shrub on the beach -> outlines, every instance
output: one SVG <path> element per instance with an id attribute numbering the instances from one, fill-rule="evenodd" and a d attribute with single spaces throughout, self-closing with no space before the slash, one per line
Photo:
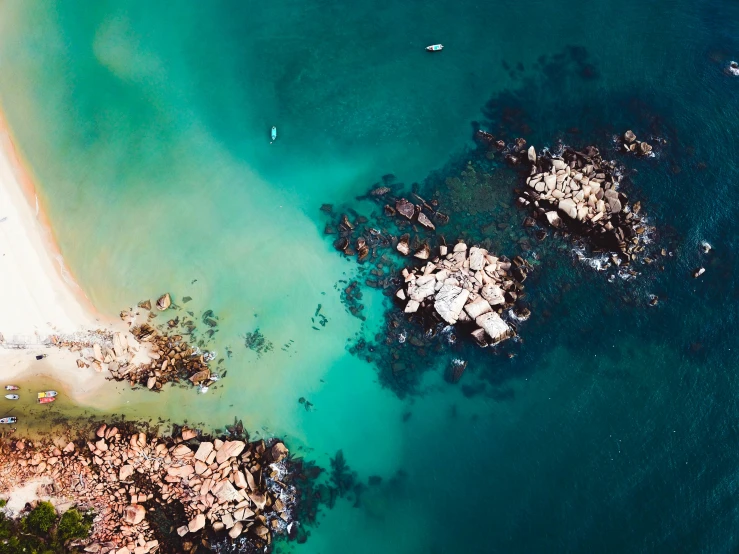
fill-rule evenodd
<path id="1" fill-rule="evenodd" d="M 61 543 L 74 539 L 87 537 L 90 529 L 90 524 L 77 509 L 72 508 L 63 514 L 57 528 L 57 540 Z"/>
<path id="2" fill-rule="evenodd" d="M 56 510 L 50 502 L 42 502 L 28 514 L 26 521 L 26 526 L 32 533 L 43 535 L 47 534 L 54 525 L 57 517 Z"/>
<path id="3" fill-rule="evenodd" d="M 91 526 L 92 513 L 82 514 L 75 509 L 69 510 L 59 518 L 53 506 L 47 502 L 43 502 L 31 511 L 27 517 L 20 519 L 10 519 L 0 512 L 0 554 L 67 554 L 81 550 L 67 547 L 66 543 L 71 540 L 87 537 Z"/>

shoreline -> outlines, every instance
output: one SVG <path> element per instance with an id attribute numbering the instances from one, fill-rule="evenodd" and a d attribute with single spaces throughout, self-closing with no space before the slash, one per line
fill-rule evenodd
<path id="1" fill-rule="evenodd" d="M 105 385 L 105 376 L 90 369 L 77 368 L 72 353 L 55 352 L 41 367 L 34 365 L 36 355 L 49 352 L 45 342 L 51 334 L 105 329 L 125 331 L 125 325 L 100 314 L 78 285 L 65 265 L 48 217 L 40 205 L 30 169 L 17 148 L 4 114 L 0 106 L 0 270 L 5 284 L 0 290 L 0 359 L 3 363 L 2 381 L 22 380 L 41 375 L 46 375 L 66 385 L 73 399 L 79 400 Z"/>
<path id="2" fill-rule="evenodd" d="M 55 277 L 63 284 L 63 288 L 71 295 L 81 311 L 87 316 L 99 324 L 109 324 L 116 321 L 105 316 L 98 311 L 79 285 L 70 269 L 66 266 L 51 223 L 39 200 L 37 190 L 29 163 L 24 159 L 17 146 L 17 142 L 8 124 L 2 105 L 0 105 L 0 166 L 3 170 L 0 174 L 0 183 L 7 190 L 12 202 L 16 191 L 22 198 L 23 202 L 18 201 L 15 206 L 20 213 L 21 217 L 25 216 L 26 231 L 37 238 L 54 270 Z M 90 324 L 89 318 L 84 324 Z M 6 217 L 0 213 L 0 218 Z"/>
<path id="3" fill-rule="evenodd" d="M 6 512 L 15 520 L 21 515 L 27 502 L 50 501 L 62 512 L 73 506 L 95 511 L 89 535 L 74 542 L 89 552 L 189 552 L 195 544 L 212 541 L 230 544 L 229 539 L 237 539 L 255 551 L 265 551 L 276 537 L 297 538 L 300 527 L 303 471 L 302 462 L 294 462 L 284 442 L 278 438 L 250 441 L 243 431 L 226 435 L 209 435 L 192 428 L 175 426 L 171 434 L 163 434 L 136 423 L 88 423 L 79 428 L 39 439 L 24 437 L 0 438 L 0 451 L 6 461 L 0 468 L 0 496 L 8 501 Z M 161 517 L 146 517 L 154 511 Z"/>

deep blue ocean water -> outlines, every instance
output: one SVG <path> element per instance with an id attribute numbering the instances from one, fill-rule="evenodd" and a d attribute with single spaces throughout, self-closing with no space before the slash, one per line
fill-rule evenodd
<path id="1" fill-rule="evenodd" d="M 202 398 L 178 389 L 153 399 L 140 391 L 120 396 L 131 405 L 97 406 L 108 412 L 193 418 L 215 427 L 242 416 L 248 428 L 285 436 L 301 453 L 326 465 L 340 448 L 362 482 L 377 474 L 383 481 L 323 512 L 307 543 L 283 548 L 298 553 L 641 552 L 735 552 L 739 547 L 737 362 L 736 193 L 739 79 L 723 73 L 729 60 L 739 58 L 739 3 L 718 0 L 636 3 L 594 2 L 337 2 L 298 0 L 263 4 L 233 1 L 179 4 L 140 2 L 8 2 L 1 7 L 0 99 L 22 150 L 33 168 L 65 258 L 90 298 L 108 314 L 164 290 L 193 295 L 195 309 L 213 308 L 223 322 L 213 347 L 235 351 L 222 387 Z M 526 283 L 534 316 L 523 326 L 515 358 L 464 348 L 470 367 L 457 386 L 443 380 L 444 363 L 433 363 L 403 400 L 377 382 L 377 368 L 347 353 L 347 341 L 382 330 L 383 298 L 366 291 L 367 325 L 345 314 L 336 284 L 357 269 L 333 253 L 319 208 L 324 201 L 349 206 L 386 172 L 433 190 L 476 154 L 470 137 L 476 126 L 539 146 L 595 144 L 627 167 L 630 198 L 640 200 L 670 256 L 632 282 L 609 283 L 606 276 L 572 259 L 569 245 L 547 242 L 539 269 Z M 496 204 L 470 215 L 455 213 L 451 225 L 478 226 L 510 256 L 515 246 L 512 235 L 486 226 L 500 216 L 500 202 L 513 205 L 514 176 L 506 174 L 491 192 Z M 655 158 L 641 159 L 619 155 L 611 138 L 630 127 L 641 137 L 663 137 Z M 258 326 L 276 347 L 260 358 L 243 348 L 240 336 Z M 325 331 L 313 332 L 309 320 L 319 302 L 329 319 Z M 422 47 L 439 41 L 447 46 L 440 55 L 427 55 Z M 278 142 L 267 145 L 270 126 L 279 126 Z M 316 405 L 312 413 L 296 402 L 301 395 Z M 519 223 L 525 215 L 511 207 L 506 217 Z M 695 281 L 689 273 L 702 264 L 707 273 Z M 699 251 L 702 239 L 715 247 L 708 256 Z M 661 297 L 658 307 L 647 307 L 649 293 Z"/>

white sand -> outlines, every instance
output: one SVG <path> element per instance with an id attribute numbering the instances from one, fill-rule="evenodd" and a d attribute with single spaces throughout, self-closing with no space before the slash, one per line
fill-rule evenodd
<path id="1" fill-rule="evenodd" d="M 23 188 L 25 176 L 15 153 L 11 140 L 0 119 L 0 221 L 0 273 L 0 329 L 4 342 L 0 341 L 0 385 L 37 375 L 48 375 L 63 383 L 74 398 L 81 398 L 106 383 L 105 375 L 88 368 L 78 368 L 75 361 L 79 354 L 43 346 L 43 342 L 52 333 L 66 333 L 101 328 L 111 328 L 112 323 L 93 313 L 93 308 L 64 268 L 50 232 L 43 224 L 43 214 L 39 214 L 36 205 L 31 205 Z M 35 360 L 35 354 L 47 353 L 49 357 L 40 363 Z M 27 347 L 20 350 L 9 347 L 24 343 Z M 119 322 L 118 329 L 126 327 Z"/>
<path id="2" fill-rule="evenodd" d="M 51 502 L 60 513 L 64 513 L 77 503 L 73 500 L 56 496 L 50 496 L 46 494 L 41 494 L 41 486 L 53 483 L 52 477 L 40 477 L 19 484 L 15 487 L 3 493 L 1 497 L 7 500 L 6 510 L 10 513 L 10 517 L 17 517 L 27 504 L 39 500 Z"/>
<path id="3" fill-rule="evenodd" d="M 6 218 L 0 225 L 0 313 L 0 330 L 7 341 L 34 341 L 37 336 L 43 337 L 55 332 L 71 332 L 87 328 L 93 328 L 99 324 L 91 314 L 87 313 L 73 293 L 71 287 L 78 287 L 69 277 L 66 283 L 62 276 L 66 271 L 59 262 L 54 263 L 48 253 L 53 246 L 53 239 L 36 218 L 35 207 L 30 206 L 24 195 L 17 178 L 16 169 L 6 153 L 9 140 L 5 134 L 0 159 L 0 220 Z"/>
<path id="4" fill-rule="evenodd" d="M 23 483 L 19 483 L 16 487 L 3 493 L 3 498 L 7 499 L 7 508 L 15 515 L 22 511 L 27 503 L 42 499 L 42 497 L 39 493 L 40 485 L 46 485 L 52 482 L 51 477 L 44 477 L 31 480 Z M 48 497 L 43 498 L 48 500 Z"/>

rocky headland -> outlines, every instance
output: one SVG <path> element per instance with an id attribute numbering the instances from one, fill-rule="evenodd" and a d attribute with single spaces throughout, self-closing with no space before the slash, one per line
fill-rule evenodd
<path id="1" fill-rule="evenodd" d="M 7 497 L 21 483 L 39 483 L 39 496 L 95 511 L 90 537 L 79 543 L 89 553 L 142 554 L 153 552 L 194 552 L 202 545 L 226 540 L 238 545 L 243 552 L 266 552 L 276 535 L 297 535 L 299 524 L 296 519 L 299 494 L 295 484 L 296 477 L 286 446 L 278 439 L 254 441 L 211 438 L 185 427 L 174 437 L 159 436 L 103 424 L 87 436 L 73 441 L 55 440 L 3 439 L 0 446 L 3 462 L 0 466 L 0 496 Z"/>

